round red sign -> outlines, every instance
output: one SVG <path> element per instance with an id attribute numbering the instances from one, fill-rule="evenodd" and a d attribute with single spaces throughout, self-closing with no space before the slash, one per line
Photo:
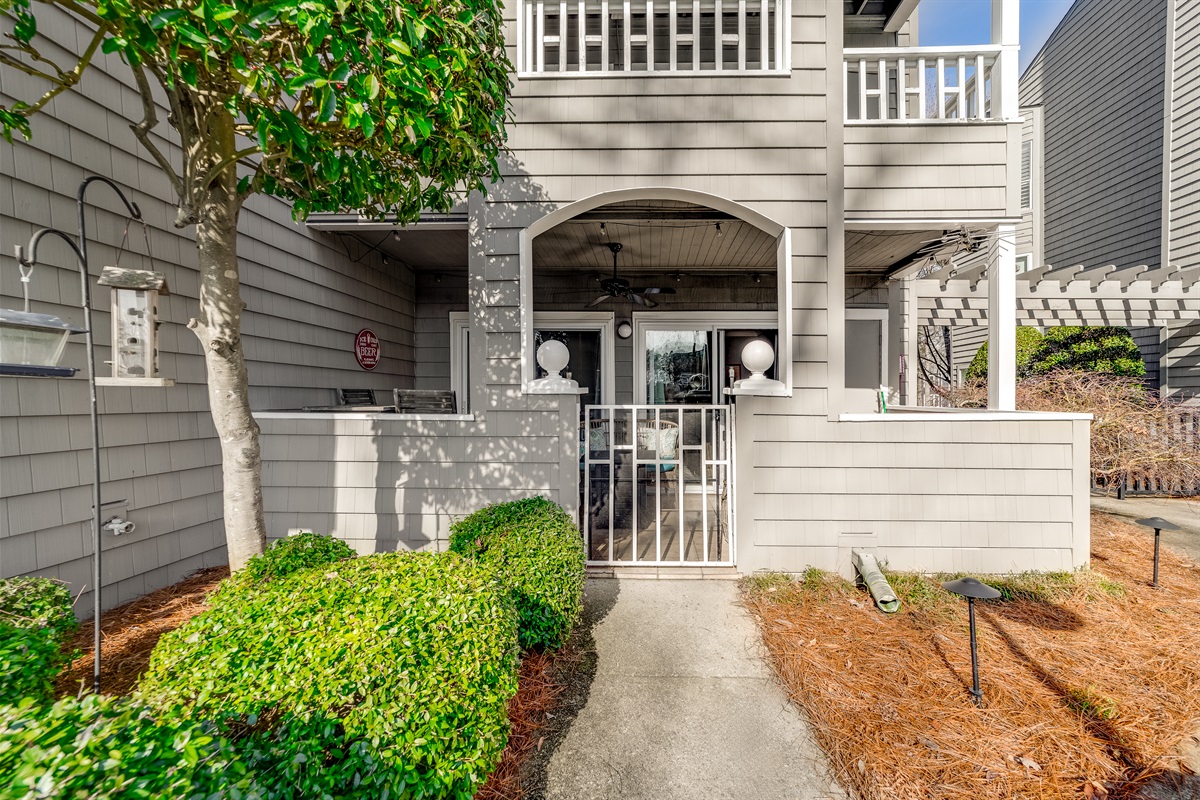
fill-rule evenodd
<path id="1" fill-rule="evenodd" d="M 365 370 L 372 370 L 378 365 L 380 356 L 380 341 L 374 332 L 369 329 L 361 329 L 355 339 L 354 351 L 356 359 L 361 368 Z"/>

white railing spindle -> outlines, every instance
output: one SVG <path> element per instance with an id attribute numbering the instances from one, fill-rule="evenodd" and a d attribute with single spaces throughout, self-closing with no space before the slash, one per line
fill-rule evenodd
<path id="1" fill-rule="evenodd" d="M 537 36 L 535 45 L 537 52 L 537 71 L 542 73 L 545 69 L 545 31 L 544 4 L 540 0 L 536 3 L 537 23 Z"/>
<path id="2" fill-rule="evenodd" d="M 906 60 L 902 57 L 897 60 L 897 116 L 898 120 L 903 121 L 907 119 L 907 108 L 908 90 L 906 84 Z"/>
<path id="3" fill-rule="evenodd" d="M 587 26 L 587 20 L 586 9 L 584 0 L 580 0 L 577 5 L 578 10 L 577 23 L 578 67 L 580 72 L 586 72 L 587 68 L 587 59 L 588 43 L 586 30 Z"/>
<path id="4" fill-rule="evenodd" d="M 722 0 L 715 0 L 715 68 L 718 72 L 723 70 L 724 52 L 723 11 Z"/>
<path id="5" fill-rule="evenodd" d="M 945 58 L 940 56 L 936 59 L 937 95 L 937 118 L 941 119 L 945 119 L 946 93 L 945 67 Z"/>
<path id="6" fill-rule="evenodd" d="M 699 22 L 701 14 L 701 7 L 700 0 L 693 0 L 692 7 L 692 25 L 691 30 L 693 62 L 693 70 L 699 72 L 701 67 L 700 48 L 701 42 L 699 32 Z"/>
<path id="7" fill-rule="evenodd" d="M 626 72 L 631 71 L 632 65 L 632 45 L 633 39 L 631 29 L 632 17 L 631 4 L 630 0 L 624 0 L 623 7 L 624 66 Z"/>
<path id="8" fill-rule="evenodd" d="M 654 71 L 655 67 L 655 52 L 654 31 L 655 25 L 654 0 L 646 0 L 646 66 L 647 71 Z"/>
<path id="9" fill-rule="evenodd" d="M 765 71 L 769 69 L 770 62 L 769 41 L 770 0 L 761 0 L 760 11 L 760 69 Z"/>
<path id="10" fill-rule="evenodd" d="M 973 116 L 978 119 L 982 119 L 986 117 L 985 92 L 986 85 L 985 60 L 984 55 L 980 54 L 975 57 L 975 112 Z"/>
<path id="11" fill-rule="evenodd" d="M 611 21 L 609 5 L 609 0 L 603 0 L 601 7 L 601 22 L 602 28 L 601 32 L 602 42 L 601 47 L 602 57 L 601 72 L 607 72 L 610 67 L 610 33 Z"/>
<path id="12" fill-rule="evenodd" d="M 738 70 L 746 70 L 746 0 L 738 0 Z"/>
<path id="13" fill-rule="evenodd" d="M 559 3 L 559 33 L 558 37 L 559 61 L 559 72 L 565 72 L 567 68 L 568 21 L 567 8 L 567 3 L 563 0 Z"/>
<path id="14" fill-rule="evenodd" d="M 669 59 L 669 71 L 677 71 L 677 53 L 679 42 L 678 36 L 677 15 L 677 0 L 670 0 L 669 5 L 669 44 L 670 48 Z"/>

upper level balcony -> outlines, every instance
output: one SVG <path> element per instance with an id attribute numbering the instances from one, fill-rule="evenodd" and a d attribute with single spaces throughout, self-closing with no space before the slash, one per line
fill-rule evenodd
<path id="1" fill-rule="evenodd" d="M 791 0 L 573 0 L 567 3 L 548 0 L 517 0 L 518 53 L 517 58 L 518 77 L 604 77 L 661 74 L 691 76 L 788 74 L 789 66 Z"/>
<path id="2" fill-rule="evenodd" d="M 878 27 L 872 32 L 869 21 L 852 20 L 851 6 L 862 9 L 872 4 L 864 1 L 847 5 L 847 40 L 884 46 L 845 47 L 843 54 L 846 212 L 848 220 L 943 220 L 947 221 L 994 220 L 1018 215 L 1014 186 L 1018 165 L 1020 132 L 1018 104 L 1018 0 L 991 0 L 991 42 L 977 45 L 928 47 L 908 46 L 904 33 L 906 20 L 897 16 L 916 7 L 915 1 L 871 0 L 886 13 L 878 15 Z"/>

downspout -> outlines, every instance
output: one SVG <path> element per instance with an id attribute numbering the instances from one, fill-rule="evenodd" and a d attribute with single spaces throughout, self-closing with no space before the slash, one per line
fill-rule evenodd
<path id="1" fill-rule="evenodd" d="M 900 606 L 898 598 L 882 572 L 875 556 L 854 548 L 851 553 L 852 564 L 875 601 L 880 610 L 890 614 L 898 611 Z"/>
<path id="2" fill-rule="evenodd" d="M 1177 0 L 1168 0 L 1167 9 L 1163 109 L 1163 143 L 1161 189 L 1162 194 L 1161 211 L 1161 238 L 1160 267 L 1170 267 L 1171 239 L 1171 216 L 1172 206 L 1171 197 L 1172 135 L 1172 120 L 1174 84 L 1175 38 L 1177 7 Z"/>

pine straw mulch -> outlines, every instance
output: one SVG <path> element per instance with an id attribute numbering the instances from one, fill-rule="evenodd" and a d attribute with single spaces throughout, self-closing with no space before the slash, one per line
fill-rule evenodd
<path id="1" fill-rule="evenodd" d="M 1200 797 L 1197 780 L 1178 759 L 1178 744 L 1200 728 L 1200 567 L 1163 548 L 1159 590 L 1151 589 L 1153 535 L 1147 530 L 1110 516 L 1095 514 L 1092 527 L 1092 570 L 1074 574 L 1016 576 L 988 581 L 1014 597 L 977 604 L 983 705 L 977 709 L 968 694 L 971 678 L 966 602 L 946 593 L 931 579 L 908 575 L 889 575 L 904 607 L 891 618 L 874 609 L 869 595 L 834 576 L 813 571 L 796 580 L 767 575 L 746 579 L 744 601 L 758 620 L 774 667 L 794 701 L 805 710 L 840 782 L 863 800 L 1014 798 L 1071 798 Z"/>
<path id="2" fill-rule="evenodd" d="M 130 693 L 148 664 L 151 652 L 162 635 L 179 627 L 207 608 L 206 597 L 229 573 L 228 567 L 221 566 L 199 570 L 177 583 L 157 590 L 102 614 L 101 621 L 101 693 L 113 695 L 126 695 Z M 92 688 L 94 628 L 91 619 L 82 623 L 71 645 L 72 649 L 82 653 L 59 676 L 57 691 L 60 696 L 78 694 L 82 688 L 89 692 Z"/>
<path id="3" fill-rule="evenodd" d="M 130 695 L 148 664 L 152 649 L 162 635 L 179 627 L 207 608 L 206 598 L 229 573 L 227 566 L 202 569 L 179 582 L 103 613 L 101 627 L 101 690 L 106 695 Z M 540 778 L 532 773 L 549 738 L 555 738 L 555 713 L 562 706 L 562 694 L 582 652 L 575 636 L 557 653 L 525 653 L 520 667 L 518 692 L 509 703 L 511 734 L 499 765 L 476 796 L 480 800 L 523 800 Z M 60 697 L 91 690 L 93 626 L 86 620 L 70 646 L 81 653 L 61 674 L 56 688 Z"/>

